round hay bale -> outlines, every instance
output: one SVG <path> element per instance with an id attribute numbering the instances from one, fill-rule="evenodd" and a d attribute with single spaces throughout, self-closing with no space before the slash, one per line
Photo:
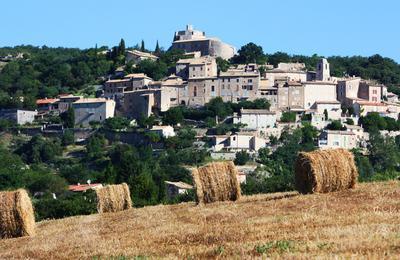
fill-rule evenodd
<path id="1" fill-rule="evenodd" d="M 31 236 L 35 234 L 35 220 L 33 207 L 30 199 L 27 192 L 23 189 L 20 189 L 16 191 L 8 191 L 0 192 L 0 238 L 11 238 L 27 236 Z"/>
<path id="2" fill-rule="evenodd" d="M 132 208 L 132 203 L 130 195 L 130 191 L 128 185 L 125 183 L 117 185 L 108 185 L 104 187 L 95 190 L 97 198 L 97 209 L 99 213 L 112 212 L 116 212 L 126 210 Z"/>
<path id="3" fill-rule="evenodd" d="M 192 170 L 192 175 L 196 189 L 197 199 L 197 203 L 209 203 L 219 201 L 235 201 L 239 199 L 241 195 L 240 185 L 237 178 L 238 173 L 234 164 L 231 160 L 230 162 L 214 162 L 205 166 Z"/>
<path id="4" fill-rule="evenodd" d="M 301 193 L 324 193 L 354 188 L 355 184 L 357 183 L 358 173 L 354 160 L 353 154 L 347 150 L 343 149 L 329 149 L 325 150 L 319 150 L 311 152 L 300 152 L 295 164 L 295 185 L 297 190 Z"/>

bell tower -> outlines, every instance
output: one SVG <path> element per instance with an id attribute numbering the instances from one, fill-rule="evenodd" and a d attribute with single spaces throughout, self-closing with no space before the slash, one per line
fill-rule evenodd
<path id="1" fill-rule="evenodd" d="M 323 81 L 329 81 L 330 77 L 330 67 L 328 62 L 327 59 L 323 58 L 318 62 L 316 70 L 316 80 Z"/>

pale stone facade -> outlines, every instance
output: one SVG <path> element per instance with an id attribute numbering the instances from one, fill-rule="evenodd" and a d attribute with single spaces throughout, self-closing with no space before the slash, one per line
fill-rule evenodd
<path id="1" fill-rule="evenodd" d="M 381 91 L 381 85 L 376 84 L 366 81 L 361 81 L 359 87 L 358 97 L 361 99 L 363 99 L 370 102 L 379 102 L 382 100 Z"/>
<path id="2" fill-rule="evenodd" d="M 354 100 L 358 99 L 358 93 L 359 87 L 361 80 L 361 78 L 357 77 L 352 77 L 350 78 L 345 78 L 338 80 L 337 89 L 337 99 L 343 104 L 347 106 L 351 106 Z"/>
<path id="3" fill-rule="evenodd" d="M 75 125 L 81 126 L 85 127 L 90 125 L 88 124 L 93 121 L 96 122 L 102 122 L 108 118 L 114 117 L 115 109 L 115 101 L 103 98 L 85 98 L 77 101 L 72 104 L 73 109 L 74 107 Z"/>
<path id="4" fill-rule="evenodd" d="M 317 66 L 316 75 L 316 80 L 321 81 L 329 81 L 331 80 L 330 73 L 330 66 L 327 60 L 328 59 L 322 59 L 318 62 Z"/>
<path id="5" fill-rule="evenodd" d="M 180 31 L 176 32 L 174 36 L 174 40 L 171 47 L 173 49 L 181 49 L 187 52 L 195 52 L 199 51 L 203 57 L 208 55 L 216 57 L 220 57 L 224 59 L 229 59 L 233 57 L 236 53 L 236 49 L 232 46 L 227 44 L 216 38 L 210 38 L 206 37 L 205 33 L 197 30 L 194 30 L 192 26 L 188 25 L 185 31 Z"/>
<path id="6" fill-rule="evenodd" d="M 304 87 L 301 83 L 297 82 L 287 82 L 282 85 L 280 83 L 278 86 L 278 108 L 281 110 L 300 109 L 304 109 Z"/>
<path id="7" fill-rule="evenodd" d="M 358 143 L 357 136 L 356 134 L 349 131 L 334 131 L 329 130 L 322 132 L 319 138 L 318 145 L 321 149 L 333 149 L 337 148 L 352 149 L 357 147 Z"/>
<path id="8" fill-rule="evenodd" d="M 330 120 L 340 120 L 341 116 L 341 103 L 338 101 L 316 101 L 312 107 L 312 109 L 314 109 L 317 114 L 321 114 L 324 115 L 325 111 L 327 112 L 329 121 Z"/>
<path id="9" fill-rule="evenodd" d="M 260 76 L 258 70 L 253 67 L 246 66 L 242 68 L 230 68 L 225 72 L 221 72 L 219 76 L 219 85 L 220 95 L 225 102 L 238 102 L 242 100 L 253 100 L 258 98 L 258 91 L 260 83 Z"/>
<path id="10" fill-rule="evenodd" d="M 337 101 L 336 87 L 336 83 L 330 82 L 317 81 L 313 82 L 307 82 L 303 83 L 304 89 L 304 109 L 308 110 L 309 109 L 318 101 L 322 101 L 326 102 Z"/>
<path id="11" fill-rule="evenodd" d="M 125 53 L 126 58 L 126 62 L 132 62 L 135 64 L 137 64 L 144 60 L 148 60 L 157 61 L 158 59 L 158 57 L 150 53 L 138 51 L 139 50 L 127 50 Z"/>
<path id="12" fill-rule="evenodd" d="M 38 113 L 37 111 L 24 110 L 20 109 L 1 109 L 0 112 L 0 118 L 2 119 L 9 120 L 19 125 L 23 125 L 29 123 L 33 123 L 34 119 L 35 121 L 35 116 L 39 114 Z"/>
<path id="13" fill-rule="evenodd" d="M 233 119 L 233 123 L 237 124 L 238 123 L 245 124 L 246 126 L 242 129 L 250 130 L 254 130 L 261 131 L 266 129 L 275 127 L 276 122 L 277 120 L 277 116 L 275 112 L 272 112 L 265 109 L 241 109 L 239 114 L 235 113 Z"/>
<path id="14" fill-rule="evenodd" d="M 122 79 L 115 79 L 106 81 L 104 85 L 104 96 L 107 98 L 111 98 L 115 100 L 122 98 L 125 92 L 137 90 L 141 89 L 148 85 L 153 80 L 146 75 L 142 73 L 136 73 L 127 75 Z"/>

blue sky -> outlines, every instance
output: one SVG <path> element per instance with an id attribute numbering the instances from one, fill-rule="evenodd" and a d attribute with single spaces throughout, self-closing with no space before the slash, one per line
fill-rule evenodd
<path id="1" fill-rule="evenodd" d="M 326 56 L 335 55 L 361 55 L 368 56 L 377 53 L 394 59 L 400 63 L 400 0 L 337 0 L 333 1 L 323 0 L 254 0 L 250 1 L 222 0 L 139 0 L 104 1 L 100 0 L 0 0 L 0 46 L 10 46 L 25 44 L 88 48 L 96 44 L 112 46 L 117 44 L 120 38 L 124 38 L 128 47 L 132 46 L 144 39 L 147 48 L 154 48 L 157 39 L 162 47 L 169 48 L 175 30 L 184 29 L 186 24 L 193 24 L 195 28 L 203 30 L 210 36 L 216 36 L 238 48 L 246 43 L 251 41 L 262 46 L 267 53 L 282 51 L 292 54 L 303 54 L 310 55 L 315 53 Z"/>

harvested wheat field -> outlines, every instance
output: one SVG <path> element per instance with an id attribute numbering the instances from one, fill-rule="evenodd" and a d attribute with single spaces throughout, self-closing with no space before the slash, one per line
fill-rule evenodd
<path id="1" fill-rule="evenodd" d="M 37 236 L 4 240 L 0 240 L 0 258 L 63 259 L 97 258 L 106 259 L 117 256 L 128 259 L 136 257 L 185 259 L 208 258 L 293 258 L 334 258 L 400 259 L 400 181 L 360 184 L 350 190 L 321 194 L 300 195 L 294 192 L 242 197 L 238 202 L 218 202 L 199 207 L 193 203 L 165 206 L 156 206 L 113 213 L 74 217 L 61 220 L 38 222 Z"/>

